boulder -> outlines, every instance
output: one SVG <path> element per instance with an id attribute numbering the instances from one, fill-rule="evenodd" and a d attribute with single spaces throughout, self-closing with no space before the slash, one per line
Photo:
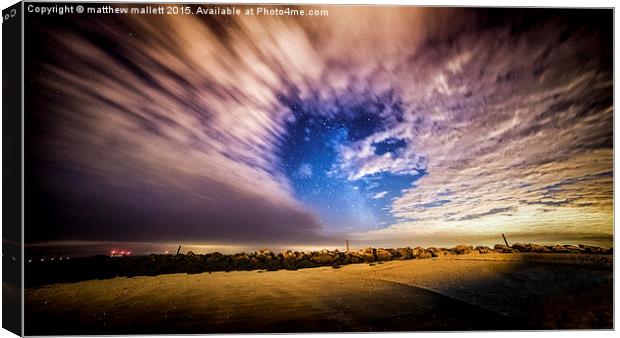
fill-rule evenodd
<path id="1" fill-rule="evenodd" d="M 371 249 L 370 253 L 366 250 L 358 250 L 356 251 L 352 251 L 348 253 L 352 262 L 371 262 L 375 260 L 375 257 Z"/>
<path id="2" fill-rule="evenodd" d="M 419 259 L 432 258 L 433 256 L 433 254 L 429 251 L 425 250 L 419 254 L 417 258 Z"/>
<path id="3" fill-rule="evenodd" d="M 465 254 L 470 253 L 473 251 L 473 247 L 472 246 L 462 245 L 457 245 L 457 246 L 451 249 L 451 251 L 457 254 Z"/>
<path id="4" fill-rule="evenodd" d="M 574 245 L 564 245 L 565 248 L 573 252 L 577 253 L 581 251 L 579 247 Z"/>
<path id="5" fill-rule="evenodd" d="M 295 261 L 295 254 L 290 250 L 288 250 L 281 253 L 282 257 L 282 259 L 284 262 L 291 263 Z"/>
<path id="6" fill-rule="evenodd" d="M 364 262 L 364 259 L 360 256 L 354 253 L 351 252 L 346 254 L 346 260 L 351 263 L 355 264 Z"/>
<path id="7" fill-rule="evenodd" d="M 387 250 L 381 248 L 376 250 L 376 254 L 377 260 L 381 261 L 385 261 L 392 260 L 393 257 L 391 253 Z"/>
<path id="8" fill-rule="evenodd" d="M 316 264 L 323 265 L 333 264 L 335 261 L 335 257 L 329 254 L 329 252 L 325 250 L 322 251 L 317 253 L 310 258 L 311 261 Z"/>
<path id="9" fill-rule="evenodd" d="M 438 256 L 445 256 L 452 255 L 456 255 L 456 253 L 451 250 L 452 249 L 446 248 L 441 247 L 436 249 L 437 250 L 436 252 Z"/>
<path id="10" fill-rule="evenodd" d="M 315 264 L 309 260 L 303 260 L 301 261 L 296 263 L 295 267 L 299 269 L 304 268 L 311 268 L 316 267 L 316 264 Z"/>
<path id="11" fill-rule="evenodd" d="M 552 251 L 555 253 L 571 253 L 571 250 L 566 248 L 563 246 L 558 244 L 552 248 Z"/>
<path id="12" fill-rule="evenodd" d="M 417 259 L 420 254 L 421 253 L 426 251 L 422 248 L 420 247 L 416 247 L 412 249 L 412 256 Z"/>
<path id="13" fill-rule="evenodd" d="M 431 253 L 431 256 L 434 257 L 438 257 L 442 252 L 441 250 L 434 247 L 430 247 L 425 250 L 425 251 Z"/>
<path id="14" fill-rule="evenodd" d="M 310 257 L 311 256 L 304 252 L 297 252 L 295 257 L 295 261 L 299 262 L 305 260 L 309 260 Z"/>
<path id="15" fill-rule="evenodd" d="M 487 246 L 476 246 L 474 249 L 474 251 L 476 251 L 481 254 L 486 254 L 491 252 L 491 248 L 490 248 Z"/>
<path id="16" fill-rule="evenodd" d="M 256 258 L 259 262 L 263 263 L 267 263 L 271 262 L 272 258 L 271 253 L 270 251 L 260 251 L 256 254 Z"/>
<path id="17" fill-rule="evenodd" d="M 232 260 L 236 262 L 242 262 L 249 261 L 250 259 L 246 254 L 242 253 L 243 254 L 236 254 L 232 256 Z"/>
<path id="18" fill-rule="evenodd" d="M 520 243 L 515 243 L 511 245 L 511 248 L 515 251 L 524 253 L 530 251 L 530 247 L 526 244 Z"/>
<path id="19" fill-rule="evenodd" d="M 346 261 L 346 255 L 343 253 L 337 250 L 335 251 L 330 253 L 330 254 L 334 259 L 335 262 L 339 264 L 344 264 Z"/>
<path id="20" fill-rule="evenodd" d="M 580 244 L 579 247 L 583 252 L 591 254 L 596 254 L 603 253 L 606 251 L 603 248 L 595 246 L 587 245 Z"/>
<path id="21" fill-rule="evenodd" d="M 419 247 L 417 247 L 412 250 L 412 256 L 418 259 L 430 258 L 434 256 L 433 255 L 432 252 Z"/>
<path id="22" fill-rule="evenodd" d="M 368 262 L 375 261 L 376 259 L 376 254 L 375 256 L 376 251 L 377 250 L 371 247 L 368 247 L 363 250 L 363 256 L 365 260 L 366 261 L 370 261 Z"/>
<path id="23" fill-rule="evenodd" d="M 539 245 L 534 243 L 529 243 L 530 252 L 537 253 L 547 253 L 552 251 L 552 250 L 544 246 Z"/>
<path id="24" fill-rule="evenodd" d="M 386 249 L 391 255 L 393 259 L 396 259 L 401 257 L 400 252 L 399 254 L 398 250 L 390 248 L 391 249 Z"/>
<path id="25" fill-rule="evenodd" d="M 513 250 L 509 247 L 503 244 L 496 244 L 494 247 L 495 251 L 501 253 L 513 253 Z"/>
<path id="26" fill-rule="evenodd" d="M 411 248 L 407 247 L 405 248 L 398 248 L 397 250 L 399 254 L 401 259 L 408 259 L 412 258 L 412 252 Z"/>
<path id="27" fill-rule="evenodd" d="M 209 255 L 207 255 L 206 262 L 206 267 L 208 271 L 215 271 L 226 268 L 227 262 L 228 257 L 226 257 L 220 253 L 216 252 Z"/>

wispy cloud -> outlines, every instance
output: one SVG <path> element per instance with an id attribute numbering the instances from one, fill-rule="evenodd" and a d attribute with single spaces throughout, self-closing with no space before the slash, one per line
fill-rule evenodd
<path id="1" fill-rule="evenodd" d="M 224 20 L 186 16 L 129 16 L 121 19 L 75 20 L 64 26 L 33 25 L 28 32 L 40 35 L 46 46 L 27 75 L 37 83 L 29 94 L 38 97 L 28 110 L 41 125 L 33 139 L 39 185 L 49 187 L 51 197 L 70 199 L 72 225 L 60 226 L 56 236 L 172 236 L 179 235 L 227 240 L 266 238 L 319 238 L 333 229 L 320 222 L 321 215 L 298 199 L 278 153 L 293 117 L 291 101 L 315 110 L 314 115 L 359 114 L 358 107 L 381 119 L 380 128 L 357 140 L 336 146 L 338 156 L 334 168 L 353 184 L 383 174 L 417 177 L 402 191 L 375 191 L 371 199 L 391 201 L 387 208 L 397 221 L 372 231 L 351 231 L 361 239 L 399 238 L 407 234 L 460 233 L 486 234 L 498 231 L 610 234 L 612 230 L 612 123 L 613 117 L 610 31 L 598 21 L 610 19 L 599 11 L 582 20 L 565 11 L 550 12 L 528 24 L 529 9 L 490 14 L 486 11 L 412 8 L 330 7 L 330 16 L 317 18 L 244 17 Z M 291 169 L 305 179 L 317 177 L 318 170 L 309 165 Z M 98 217 L 105 225 L 77 226 Z M 489 17 L 501 15 L 501 25 Z"/>
<path id="2" fill-rule="evenodd" d="M 382 191 L 378 193 L 377 193 L 371 197 L 374 199 L 380 199 L 385 197 L 389 192 L 387 191 Z"/>

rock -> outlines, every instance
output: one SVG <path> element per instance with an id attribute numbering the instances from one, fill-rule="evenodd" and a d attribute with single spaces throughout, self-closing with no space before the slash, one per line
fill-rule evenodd
<path id="1" fill-rule="evenodd" d="M 425 250 L 425 251 L 431 253 L 432 258 L 433 257 L 437 257 L 442 253 L 441 250 L 434 247 L 430 247 Z"/>
<path id="2" fill-rule="evenodd" d="M 375 256 L 373 254 L 371 250 L 369 254 L 367 250 L 358 250 L 356 251 L 352 251 L 348 253 L 352 262 L 371 262 L 375 260 Z"/>
<path id="3" fill-rule="evenodd" d="M 486 254 L 491 252 L 491 248 L 490 248 L 487 246 L 476 246 L 474 249 L 474 251 L 476 251 L 481 254 Z"/>
<path id="4" fill-rule="evenodd" d="M 368 247 L 363 250 L 363 255 L 365 259 L 365 261 L 375 261 L 376 259 L 376 254 L 375 256 L 376 249 L 375 249 L 371 247 Z"/>
<path id="5" fill-rule="evenodd" d="M 248 261 L 251 259 L 245 254 L 236 254 L 232 256 L 232 260 L 238 262 L 244 261 Z"/>
<path id="6" fill-rule="evenodd" d="M 355 264 L 364 262 L 363 258 L 360 257 L 347 252 L 345 260 L 349 263 Z"/>
<path id="7" fill-rule="evenodd" d="M 524 253 L 530 251 L 530 246 L 529 248 L 527 244 L 519 243 L 515 243 L 511 245 L 511 249 L 512 249 L 515 251 Z"/>
<path id="8" fill-rule="evenodd" d="M 530 251 L 534 253 L 547 253 L 552 251 L 552 250 L 544 246 L 539 245 L 534 243 L 529 243 Z"/>
<path id="9" fill-rule="evenodd" d="M 411 248 L 407 247 L 405 248 L 398 248 L 397 250 L 399 254 L 401 259 L 408 259 L 412 258 L 412 252 Z"/>
<path id="10" fill-rule="evenodd" d="M 283 262 L 287 262 L 290 263 L 295 261 L 295 254 L 290 250 L 288 250 L 281 253 Z"/>
<path id="11" fill-rule="evenodd" d="M 430 251 L 426 251 L 425 249 L 418 247 L 417 247 L 412 250 L 412 256 L 418 259 L 430 258 L 434 256 L 433 255 Z"/>
<path id="12" fill-rule="evenodd" d="M 450 249 L 448 248 L 439 247 L 436 252 L 438 256 L 444 256 L 455 255 L 457 254 Z"/>
<path id="13" fill-rule="evenodd" d="M 333 256 L 335 260 L 336 263 L 341 264 L 345 264 L 349 261 L 347 261 L 347 256 L 344 252 L 340 252 L 336 250 L 333 254 Z"/>
<path id="14" fill-rule="evenodd" d="M 401 257 L 400 253 L 396 249 L 388 248 L 390 249 L 386 249 L 391 255 L 393 259 L 396 259 Z"/>
<path id="15" fill-rule="evenodd" d="M 420 247 L 415 247 L 417 248 L 412 249 L 412 257 L 417 258 L 422 252 L 426 252 L 425 251 L 424 249 Z"/>
<path id="16" fill-rule="evenodd" d="M 303 268 L 311 268 L 316 267 L 316 264 L 315 264 L 309 260 L 303 260 L 299 262 L 295 264 L 295 267 L 300 269 Z"/>
<path id="17" fill-rule="evenodd" d="M 596 254 L 605 253 L 605 249 L 596 246 L 586 245 L 580 244 L 579 247 L 583 252 L 591 254 Z"/>
<path id="18" fill-rule="evenodd" d="M 311 256 L 304 252 L 298 252 L 295 257 L 295 261 L 299 262 L 305 260 L 309 260 L 310 257 Z"/>
<path id="19" fill-rule="evenodd" d="M 580 248 L 578 246 L 570 245 L 564 245 L 565 248 L 571 251 L 576 252 L 580 252 Z"/>
<path id="20" fill-rule="evenodd" d="M 377 260 L 381 261 L 385 261 L 390 260 L 393 258 L 392 254 L 388 251 L 384 249 L 381 248 L 376 250 L 376 254 Z"/>
<path id="21" fill-rule="evenodd" d="M 509 247 L 503 244 L 496 244 L 494 247 L 495 251 L 501 253 L 513 253 L 513 250 Z"/>
<path id="22" fill-rule="evenodd" d="M 457 245 L 457 246 L 451 249 L 451 251 L 457 254 L 465 254 L 470 253 L 473 251 L 473 247 L 472 246 L 462 245 Z"/>
<path id="23" fill-rule="evenodd" d="M 324 265 L 333 264 L 335 260 L 335 258 L 329 254 L 330 253 L 325 250 L 323 250 L 310 258 L 311 261 L 317 264 Z"/>
<path id="24" fill-rule="evenodd" d="M 552 248 L 552 251 L 555 253 L 571 253 L 571 250 L 566 248 L 563 246 L 558 244 Z"/>
<path id="25" fill-rule="evenodd" d="M 216 271 L 220 269 L 225 269 L 227 264 L 226 259 L 224 258 L 228 258 L 221 254 L 221 253 L 216 252 L 209 255 L 207 255 L 206 262 L 206 267 L 208 271 Z"/>
<path id="26" fill-rule="evenodd" d="M 260 262 L 265 263 L 270 263 L 273 257 L 271 251 L 267 250 L 260 250 L 256 255 L 256 259 Z"/>
<path id="27" fill-rule="evenodd" d="M 434 255 L 430 252 L 425 250 L 419 254 L 417 258 L 419 259 L 432 258 L 433 256 Z"/>

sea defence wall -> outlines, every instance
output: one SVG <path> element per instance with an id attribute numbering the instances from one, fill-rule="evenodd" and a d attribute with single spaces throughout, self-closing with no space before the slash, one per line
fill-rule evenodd
<path id="1" fill-rule="evenodd" d="M 324 266 L 338 268 L 343 265 L 361 263 L 374 263 L 393 260 L 422 259 L 454 255 L 499 253 L 574 254 L 605 255 L 613 254 L 613 249 L 586 245 L 547 245 L 516 243 L 510 246 L 498 244 L 493 247 L 461 245 L 452 248 L 420 247 L 411 248 L 407 247 L 393 249 L 366 247 L 368 248 L 348 251 L 328 250 L 300 252 L 288 250 L 278 253 L 269 250 L 265 250 L 227 255 L 216 252 L 207 254 L 196 254 L 190 251 L 185 254 L 154 254 L 142 256 L 128 256 L 112 257 L 103 255 L 61 260 L 34 260 L 26 263 L 26 287 L 33 287 L 51 284 L 82 281 L 92 279 L 102 279 L 118 277 L 149 276 L 177 273 L 186 273 L 190 274 L 219 271 L 250 270 L 261 270 L 274 271 L 282 269 L 291 270 Z"/>

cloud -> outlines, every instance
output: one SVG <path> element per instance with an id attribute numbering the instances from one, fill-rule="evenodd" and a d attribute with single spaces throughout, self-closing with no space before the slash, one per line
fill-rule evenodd
<path id="1" fill-rule="evenodd" d="M 358 180 L 364 177 L 387 172 L 400 175 L 417 175 L 421 171 L 426 169 L 427 161 L 425 156 L 421 155 L 411 146 L 403 146 L 400 152 L 386 152 L 378 155 L 375 144 L 397 137 L 401 136 L 397 126 L 396 128 L 374 134 L 362 140 L 340 148 L 340 154 L 342 159 L 341 170 L 349 173 L 347 177 L 351 180 Z M 409 137 L 403 137 L 404 140 L 409 140 Z"/>
<path id="2" fill-rule="evenodd" d="M 278 107 L 278 92 L 282 86 L 280 70 L 271 66 L 273 61 L 285 62 L 289 78 L 312 76 L 315 71 L 312 62 L 303 61 L 296 52 L 312 53 L 307 36 L 300 27 L 280 20 L 245 20 L 238 22 L 237 31 L 226 36 L 224 42 L 218 31 L 194 17 L 161 17 L 131 16 L 120 22 L 104 18 L 88 22 L 77 18 L 72 29 L 47 30 L 44 26 L 37 29 L 55 49 L 46 51 L 54 56 L 41 59 L 32 75 L 37 79 L 37 104 L 30 110 L 48 129 L 38 135 L 34 151 L 42 184 L 52 186 L 50 199 L 66 201 L 67 215 L 59 215 L 53 209 L 48 212 L 58 218 L 55 236 L 111 237 L 122 240 L 147 234 L 153 238 L 176 236 L 194 236 L 201 239 L 232 240 L 266 238 L 306 238 L 316 236 L 321 227 L 315 214 L 294 198 L 288 180 L 277 169 L 278 159 L 274 152 L 284 131 L 285 112 Z M 30 237 L 40 237 L 35 230 Z M 215 27 L 223 22 L 213 21 Z"/>
<path id="3" fill-rule="evenodd" d="M 565 40 L 559 39 L 560 34 L 576 22 L 565 22 L 561 17 L 515 35 L 510 25 L 470 31 L 454 36 L 450 43 L 438 42 L 420 49 L 407 65 L 402 65 L 402 78 L 393 80 L 401 90 L 397 90 L 406 108 L 403 121 L 360 141 L 356 149 L 342 151 L 353 180 L 380 171 L 397 172 L 407 169 L 426 171 L 424 175 L 393 202 L 391 210 L 398 221 L 386 228 L 358 234 L 359 238 L 390 239 L 409 234 L 491 234 L 503 231 L 534 234 L 547 232 L 611 234 L 613 229 L 612 138 L 613 108 L 611 96 L 610 40 L 591 23 L 576 24 L 575 33 Z M 397 156 L 379 156 L 371 151 L 371 144 L 390 138 L 406 139 L 406 148 L 402 150 L 404 160 Z M 445 192 L 449 192 L 449 202 L 440 203 Z M 586 55 L 589 62 L 581 63 L 581 57 Z M 416 159 L 423 159 L 423 166 Z"/>
<path id="4" fill-rule="evenodd" d="M 372 196 L 373 199 L 380 199 L 385 197 L 389 192 L 387 191 L 382 191 L 377 193 Z"/>
<path id="5" fill-rule="evenodd" d="M 395 221 L 378 229 L 351 234 L 363 239 L 392 239 L 415 234 L 489 234 L 499 230 L 523 233 L 584 233 L 604 235 L 612 234 L 613 84 L 609 14 L 592 11 L 592 18 L 573 17 L 570 11 L 554 10 L 532 17 L 537 10 L 508 10 L 500 13 L 480 10 L 400 7 L 329 7 L 330 17 L 315 18 L 247 17 L 224 20 L 186 16 L 129 16 L 118 19 L 103 17 L 87 21 L 79 17 L 50 26 L 34 20 L 27 32 L 41 40 L 41 51 L 31 63 L 28 113 L 37 125 L 32 134 L 32 154 L 39 191 L 46 191 L 38 205 L 57 200 L 61 208 L 42 209 L 54 219 L 27 234 L 27 238 L 72 236 L 159 237 L 184 235 L 225 240 L 265 238 L 297 239 L 320 238 L 331 230 L 319 224 L 320 215 L 300 201 L 282 167 L 278 152 L 294 117 L 290 104 L 300 104 L 321 116 L 368 114 L 382 121 L 364 135 L 337 147 L 338 161 L 335 168 L 353 183 L 381 174 L 416 175 L 416 179 L 387 205 Z M 310 165 L 297 168 L 299 177 L 316 177 L 317 171 Z M 384 190 L 372 197 L 380 200 L 388 194 Z"/>
<path id="6" fill-rule="evenodd" d="M 485 212 L 474 214 L 469 214 L 459 218 L 459 221 L 469 220 L 481 218 L 486 216 L 493 215 L 501 213 L 506 213 L 515 210 L 511 207 L 507 207 L 503 208 L 494 208 L 489 210 Z"/>

